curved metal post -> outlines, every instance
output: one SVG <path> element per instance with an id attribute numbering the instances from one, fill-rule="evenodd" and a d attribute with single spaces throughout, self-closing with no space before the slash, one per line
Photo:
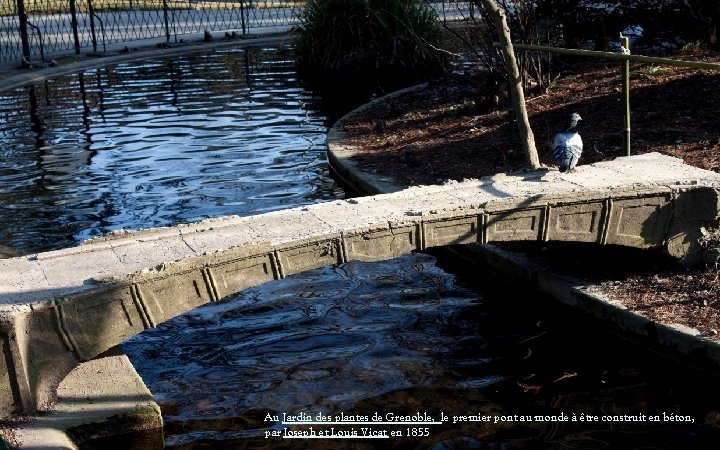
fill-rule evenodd
<path id="1" fill-rule="evenodd" d="M 167 0 L 163 0 L 163 10 L 164 22 L 166 38 L 166 42 L 169 43 L 170 41 L 170 31 L 168 15 L 168 5 Z"/>
<path id="2" fill-rule="evenodd" d="M 27 15 L 25 9 L 24 0 L 17 0 L 17 4 L 19 24 L 19 28 L 21 40 L 22 49 L 23 57 L 28 60 L 30 59 L 30 51 L 29 38 L 27 28 Z"/>
<path id="3" fill-rule="evenodd" d="M 77 13 L 76 0 L 70 0 L 71 25 L 73 34 L 74 41 L 75 55 L 80 54 L 80 47 L 78 29 Z"/>
<path id="4" fill-rule="evenodd" d="M 88 11 L 90 26 L 91 35 L 93 50 L 93 52 L 97 52 L 97 42 L 95 26 L 95 21 L 94 23 L 95 17 L 94 7 L 92 1 L 93 0 L 88 0 Z"/>

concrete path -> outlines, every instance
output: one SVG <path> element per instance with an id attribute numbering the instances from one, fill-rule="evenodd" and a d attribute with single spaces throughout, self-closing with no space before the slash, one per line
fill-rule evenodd
<path id="1" fill-rule="evenodd" d="M 93 290 L 97 285 L 143 271 L 156 270 L 166 264 L 192 258 L 210 259 L 212 255 L 235 249 L 248 249 L 258 245 L 276 247 L 324 237 L 394 224 L 415 223 L 441 217 L 450 218 L 502 211 L 506 217 L 514 210 L 524 211 L 539 209 L 548 204 L 599 204 L 614 197 L 618 206 L 624 200 L 665 197 L 672 193 L 695 192 L 699 200 L 717 201 L 716 189 L 720 184 L 720 174 L 685 165 L 679 159 L 653 153 L 583 166 L 570 175 L 551 170 L 529 171 L 437 186 L 414 187 L 400 192 L 350 200 L 336 201 L 246 217 L 226 217 L 170 227 L 133 231 L 121 231 L 88 241 L 76 247 L 0 261 L 0 306 L 16 308 L 46 305 L 48 300 Z M 680 212 L 697 220 L 714 220 L 718 210 L 717 202 L 710 204 L 692 203 L 699 211 L 676 211 L 672 218 L 676 221 Z M 605 242 L 635 246 L 633 241 L 623 242 L 623 237 L 632 231 L 638 236 L 655 231 L 643 228 L 643 223 L 637 223 L 634 230 L 620 231 L 618 236 L 608 235 Z M 548 239 L 547 233 L 570 233 L 556 240 L 575 240 L 572 235 L 583 232 L 566 228 L 544 230 L 533 226 L 534 239 Z M 648 235 L 637 246 L 647 248 L 661 242 L 656 235 Z M 599 228 L 590 226 L 589 231 L 596 233 L 589 242 L 600 242 Z M 523 240 L 527 238 L 516 233 L 500 240 Z M 525 232 L 522 224 L 516 223 L 518 233 Z M 568 227 L 580 224 L 562 223 Z M 487 236 L 488 241 L 497 240 L 492 236 Z"/>

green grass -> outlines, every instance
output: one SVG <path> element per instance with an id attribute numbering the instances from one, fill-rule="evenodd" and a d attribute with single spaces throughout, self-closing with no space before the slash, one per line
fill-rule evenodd
<path id="1" fill-rule="evenodd" d="M 667 73 L 667 69 L 665 67 L 656 65 L 652 65 L 646 66 L 632 72 L 631 75 L 634 78 L 652 78 L 661 76 Z"/>
<path id="2" fill-rule="evenodd" d="M 705 49 L 706 47 L 704 43 L 700 41 L 692 41 L 684 45 L 679 51 L 680 54 L 692 54 L 697 53 Z"/>

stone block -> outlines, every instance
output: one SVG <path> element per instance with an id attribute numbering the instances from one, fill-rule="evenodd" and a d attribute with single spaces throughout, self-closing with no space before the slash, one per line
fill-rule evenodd
<path id="1" fill-rule="evenodd" d="M 676 223 L 672 225 L 668 233 L 664 248 L 665 252 L 669 255 L 680 260 L 681 263 L 689 266 L 701 262 L 702 258 L 702 246 L 699 241 L 702 237 L 701 227 L 706 223 L 702 222 L 686 222 L 682 223 Z"/>
<path id="2" fill-rule="evenodd" d="M 53 427 L 65 430 L 79 448 L 98 447 L 97 443 L 92 441 L 99 438 L 108 441 L 111 436 L 113 448 L 147 450 L 164 448 L 163 423 L 160 408 L 127 357 L 120 348 L 116 347 L 94 359 L 79 365 L 58 386 L 58 401 L 51 415 L 43 417 L 23 428 L 30 434 Z M 85 444 L 89 439 L 91 445 Z"/>
<path id="3" fill-rule="evenodd" d="M 257 233 L 249 227 L 251 220 L 246 218 L 233 218 L 233 220 L 220 220 L 200 222 L 193 227 L 189 225 L 181 225 L 177 227 L 185 244 L 194 250 L 197 254 L 201 254 L 218 252 L 245 246 L 249 244 L 261 241 Z"/>
<path id="4" fill-rule="evenodd" d="M 303 240 L 275 248 L 281 275 L 283 277 L 308 270 L 344 262 L 340 246 L 340 238 L 334 236 L 329 238 L 325 237 L 313 238 Z"/>
<path id="5" fill-rule="evenodd" d="M 498 211 L 487 214 L 485 229 L 486 242 L 510 241 L 533 240 L 540 240 L 542 236 L 543 219 L 545 208 L 539 208 L 537 209 L 530 209 L 510 211 Z"/>
<path id="6" fill-rule="evenodd" d="M 595 202 L 593 203 L 582 203 L 558 205 L 554 205 L 549 208 L 548 217 L 548 224 L 546 234 L 546 240 L 555 241 L 594 242 L 600 243 L 602 239 L 602 227 L 606 212 L 605 202 Z"/>
<path id="7" fill-rule="evenodd" d="M 0 419 L 16 414 L 31 410 L 34 406 L 30 393 L 30 389 L 27 383 L 27 379 L 23 374 L 23 362 L 20 354 L 15 325 L 12 321 L 3 320 L 0 324 L 0 372 Z"/>
<path id="8" fill-rule="evenodd" d="M 449 245 L 462 244 L 469 244 L 483 242 L 481 221 L 483 217 L 481 214 L 476 213 L 465 216 L 458 217 L 452 214 L 445 214 L 441 216 L 435 216 L 431 215 L 423 216 L 422 228 L 423 232 L 423 242 L 424 248 Z"/>
<path id="9" fill-rule="evenodd" d="M 304 239 L 308 239 L 333 232 L 333 228 L 307 209 L 296 208 L 288 210 L 277 211 L 254 216 L 247 222 L 249 226 L 257 236 L 257 241 L 270 242 L 277 244 L 292 242 Z M 352 214 L 347 217 L 353 218 Z"/>
<path id="10" fill-rule="evenodd" d="M 51 409 L 55 400 L 57 387 L 67 374 L 83 360 L 73 349 L 66 334 L 62 332 L 58 322 L 58 312 L 54 306 L 34 308 L 31 314 L 16 318 L 17 322 L 18 334 L 23 333 L 27 335 L 21 339 L 18 335 L 19 351 L 14 356 L 16 364 L 22 362 L 33 403 L 37 410 L 44 411 Z"/>
<path id="11" fill-rule="evenodd" d="M 208 267 L 219 299 L 236 293 L 248 288 L 280 277 L 272 253 L 269 252 L 261 255 L 251 256 L 247 256 L 240 258 L 235 258 L 229 257 L 226 261 L 214 263 Z"/>
<path id="12" fill-rule="evenodd" d="M 68 298 L 59 299 L 55 306 L 58 313 L 58 323 L 70 345 L 81 360 L 88 360 L 142 331 L 150 326 L 140 305 L 134 295 L 132 285 L 127 283 L 120 286 L 105 286 Z"/>
<path id="13" fill-rule="evenodd" d="M 356 198 L 346 200 L 312 205 L 308 206 L 307 210 L 328 226 L 332 233 L 348 232 L 354 229 L 384 227 L 390 222 L 405 218 L 405 209 L 401 210 L 387 202 L 378 200 L 373 197 Z M 373 201 L 363 201 L 369 198 Z"/>
<path id="14" fill-rule="evenodd" d="M 135 243 L 117 246 L 113 245 L 113 251 L 125 267 L 124 273 L 134 272 L 140 270 L 156 265 L 158 261 L 166 262 L 170 262 L 196 256 L 196 253 L 193 251 L 177 232 L 162 239 L 152 239 L 146 240 L 140 237 Z"/>
<path id="15" fill-rule="evenodd" d="M 75 286 L 84 282 L 86 273 L 92 273 L 99 277 L 117 273 L 125 272 L 125 267 L 111 249 L 106 248 L 101 250 L 84 251 L 75 255 L 59 253 L 51 257 L 46 254 L 38 254 L 38 262 L 49 284 L 56 289 Z M 69 266 L 73 270 L 68 270 Z M 61 293 L 57 295 L 65 295 Z"/>
<path id="16" fill-rule="evenodd" d="M 606 243 L 622 245 L 638 248 L 646 248 L 658 246 L 664 243 L 672 215 L 671 198 L 669 194 L 645 197 L 629 198 L 622 199 L 620 198 L 612 199 L 608 224 Z"/>
<path id="17" fill-rule="evenodd" d="M 440 214 L 460 209 L 468 206 L 465 201 L 453 195 L 450 188 L 443 186 L 424 186 L 420 188 L 413 188 L 403 191 L 385 199 L 388 204 L 392 205 L 392 209 L 416 215 Z"/>
<path id="18" fill-rule="evenodd" d="M 345 260 L 375 261 L 391 259 L 413 251 L 419 249 L 419 226 L 407 226 L 395 228 L 388 225 L 387 229 L 373 229 L 348 233 L 343 235 L 343 245 L 345 252 Z"/>
<path id="19" fill-rule="evenodd" d="M 47 302 L 51 292 L 57 292 L 56 288 L 48 283 L 48 281 L 39 262 L 35 260 L 30 260 L 24 257 L 6 259 L 0 260 L 0 304 L 13 304 L 31 303 L 39 301 Z"/>
<path id="20" fill-rule="evenodd" d="M 138 299 L 142 305 L 152 326 L 156 325 L 196 307 L 217 299 L 203 267 L 199 267 L 192 270 L 183 271 L 173 270 L 166 274 L 161 273 L 153 277 L 148 277 L 143 281 L 136 283 Z"/>

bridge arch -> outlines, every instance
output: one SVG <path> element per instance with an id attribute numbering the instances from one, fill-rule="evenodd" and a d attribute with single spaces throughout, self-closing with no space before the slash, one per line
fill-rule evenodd
<path id="1" fill-rule="evenodd" d="M 248 217 L 227 217 L 173 227 L 111 234 L 69 249 L 0 261 L 0 333 L 4 357 L 0 362 L 0 410 L 3 415 L 47 409 L 53 402 L 58 385 L 73 368 L 146 329 L 192 309 L 262 283 L 320 267 L 356 260 L 380 261 L 437 246 L 508 241 L 568 241 L 623 245 L 638 248 L 659 248 L 676 257 L 688 257 L 696 249 L 701 227 L 717 219 L 720 208 L 720 175 L 686 166 L 679 160 L 656 154 L 582 167 L 577 174 L 562 176 L 555 172 L 539 171 L 436 186 L 418 187 L 395 193 L 325 203 Z"/>

